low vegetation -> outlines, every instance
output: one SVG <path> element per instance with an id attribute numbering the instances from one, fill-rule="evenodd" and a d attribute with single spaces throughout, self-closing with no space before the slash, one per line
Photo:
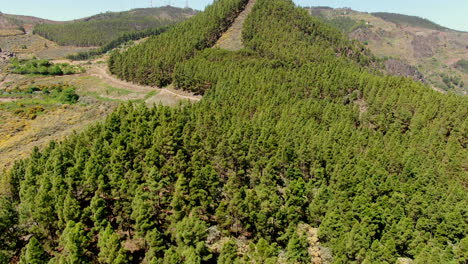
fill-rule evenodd
<path id="1" fill-rule="evenodd" d="M 446 87 L 447 88 L 443 90 L 450 90 L 455 88 L 456 87 L 464 88 L 464 83 L 459 76 L 453 76 L 445 74 L 440 74 L 442 81 L 445 85 Z"/>
<path id="2" fill-rule="evenodd" d="M 416 73 L 409 76 L 427 83 L 437 90 L 451 92 L 458 94 L 465 95 L 468 90 L 467 85 L 460 85 L 468 82 L 468 70 L 463 71 L 463 60 L 458 64 L 452 64 L 464 57 L 460 55 L 466 53 L 466 47 L 462 43 L 468 43 L 468 33 L 456 31 L 441 27 L 432 22 L 416 17 L 395 14 L 381 13 L 372 14 L 348 9 L 336 9 L 320 7 L 307 8 L 312 15 L 320 18 L 329 25 L 339 29 L 351 38 L 359 41 L 365 45 L 375 54 L 380 57 L 391 57 L 405 63 L 392 63 L 390 73 L 404 76 L 409 72 Z M 460 82 L 453 83 L 443 76 L 460 77 Z M 417 68 L 417 73 L 407 66 L 410 65 Z"/>
<path id="3" fill-rule="evenodd" d="M 161 7 L 163 8 L 142 9 L 138 9 L 126 12 L 112 13 L 111 12 L 80 20 L 59 24 L 43 24 L 37 25 L 34 29 L 34 33 L 56 42 L 61 45 L 66 45 L 83 46 L 87 47 L 92 46 L 101 46 L 106 44 L 126 33 L 158 27 L 179 22 L 194 14 L 194 10 L 169 7 Z"/>
<path id="4" fill-rule="evenodd" d="M 2 92 L 0 95 L 0 99 L 11 99 L 10 102 L 6 102 L 0 103 L 0 110 L 12 112 L 21 117 L 28 119 L 35 119 L 40 114 L 46 112 L 46 109 L 59 105 L 66 104 L 73 104 L 77 103 L 80 97 L 75 91 L 75 87 L 65 84 L 61 84 L 57 85 L 33 85 L 21 90 L 11 90 L 7 92 Z"/>
<path id="5" fill-rule="evenodd" d="M 461 59 L 463 60 L 459 60 L 455 65 L 456 68 L 460 70 L 466 74 L 468 74 L 468 60 Z"/>
<path id="6" fill-rule="evenodd" d="M 364 20 L 357 21 L 347 17 L 335 17 L 337 18 L 325 19 L 325 23 L 329 25 L 339 29 L 340 30 L 344 33 L 350 33 L 360 28 L 364 28 L 369 27 Z"/>
<path id="7" fill-rule="evenodd" d="M 80 73 L 84 71 L 83 67 L 67 64 L 69 63 L 62 63 L 56 64 L 52 63 L 48 60 L 44 59 L 40 59 L 34 58 L 30 60 L 20 60 L 16 58 L 11 60 L 11 64 L 9 68 L 10 72 L 18 74 L 26 74 L 49 75 L 66 75 Z"/>
<path id="8" fill-rule="evenodd" d="M 347 34 L 352 32 L 360 28 L 364 28 L 369 27 L 364 20 L 356 20 L 346 16 L 334 16 L 330 17 L 322 14 L 323 11 L 328 11 L 333 10 L 332 8 L 318 7 L 311 7 L 307 8 L 313 16 L 320 18 L 328 25 L 338 29 Z"/>

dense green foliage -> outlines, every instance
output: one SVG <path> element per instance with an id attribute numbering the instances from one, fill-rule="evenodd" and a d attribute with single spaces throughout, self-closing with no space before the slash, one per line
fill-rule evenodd
<path id="1" fill-rule="evenodd" d="M 170 26 L 162 26 L 164 27 L 159 27 L 138 31 L 123 34 L 123 35 L 117 38 L 97 49 L 92 50 L 78 53 L 67 56 L 68 59 L 75 60 L 86 60 L 104 54 L 129 42 L 152 36 L 156 36 L 168 30 Z"/>
<path id="2" fill-rule="evenodd" d="M 434 30 L 438 30 L 443 31 L 448 29 L 446 28 L 441 26 L 429 20 L 415 16 L 410 16 L 401 14 L 381 12 L 377 12 L 375 13 L 370 13 L 373 15 L 380 18 L 393 23 L 407 25 L 417 27 L 425 28 Z"/>
<path id="3" fill-rule="evenodd" d="M 372 74 L 365 67 L 372 59 L 338 32 L 310 17 L 289 0 L 258 0 L 244 27 L 245 50 L 237 52 L 209 49 L 197 53 L 195 57 L 177 64 L 173 77 L 177 87 L 205 94 L 199 103 L 173 108 L 126 104 L 121 106 L 103 122 L 70 137 L 61 143 L 52 142 L 43 151 L 35 150 L 28 159 L 17 162 L 6 176 L 10 187 L 0 195 L 0 224 L 0 240 L 3 259 L 16 255 L 24 247 L 22 256 L 43 256 L 44 250 L 51 263 L 275 263 L 310 263 L 309 242 L 297 228 L 302 223 L 319 228 L 320 243 L 333 251 L 333 263 L 395 263 L 398 257 L 411 257 L 418 263 L 466 263 L 468 246 L 467 171 L 468 100 L 464 97 L 439 93 L 409 79 Z M 32 234 L 41 244 L 24 238 Z M 221 0 L 215 4 L 226 4 L 231 0 Z"/>
<path id="4" fill-rule="evenodd" d="M 172 7 L 160 7 L 162 8 L 141 9 L 137 9 L 126 12 L 122 12 L 114 13 L 110 12 L 81 20 L 59 24 L 39 24 L 34 29 L 34 33 L 56 42 L 60 45 L 91 46 L 101 46 L 106 44 L 126 33 L 158 27 L 175 23 L 182 21 L 195 12 L 190 9 L 184 9 Z"/>
<path id="5" fill-rule="evenodd" d="M 142 84 L 149 85 L 164 86 L 172 82 L 172 73 L 174 68 L 177 63 L 188 59 L 194 56 L 196 52 L 212 46 L 226 29 L 231 25 L 234 20 L 246 4 L 248 0 L 224 0 L 215 2 L 210 6 L 208 6 L 203 13 L 198 14 L 191 19 L 183 22 L 173 27 L 166 33 L 152 38 L 137 46 L 132 47 L 123 53 L 114 53 L 109 60 L 109 68 L 112 73 L 123 79 Z"/>
<path id="6" fill-rule="evenodd" d="M 279 60 L 281 63 L 299 66 L 305 63 L 309 63 L 314 62 L 319 63 L 324 62 L 341 64 L 351 60 L 363 66 L 367 66 L 376 60 L 368 53 L 368 51 L 356 41 L 351 41 L 345 36 L 337 30 L 328 26 L 318 19 L 310 16 L 305 9 L 292 9 L 290 1 L 276 1 L 270 7 L 266 6 L 262 9 L 258 9 L 249 16 L 244 26 L 243 37 L 246 47 L 256 52 L 261 56 L 271 59 Z M 290 15 L 283 10 L 289 10 L 294 13 Z M 281 18 L 279 14 L 283 15 Z"/>
<path id="7" fill-rule="evenodd" d="M 79 73 L 83 72 L 84 69 L 78 66 L 71 65 L 67 63 L 62 63 L 56 64 L 52 63 L 48 60 L 44 59 L 38 59 L 34 58 L 29 60 L 20 60 L 16 58 L 13 58 L 9 67 L 10 71 L 17 74 L 27 74 L 50 75 L 66 75 Z"/>
<path id="8" fill-rule="evenodd" d="M 34 85 L 30 86 L 27 90 L 22 93 L 17 91 L 13 91 L 9 94 L 16 94 L 16 96 L 23 94 L 28 94 L 45 95 L 49 97 L 56 98 L 62 103 L 72 104 L 78 102 L 79 96 L 75 92 L 75 87 L 65 84 L 60 84 L 56 85 Z"/>

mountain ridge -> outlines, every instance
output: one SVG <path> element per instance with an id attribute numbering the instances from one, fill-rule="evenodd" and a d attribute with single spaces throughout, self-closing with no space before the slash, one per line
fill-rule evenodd
<path id="1" fill-rule="evenodd" d="M 100 46 L 109 42 L 124 34 L 136 31 L 147 30 L 153 28 L 170 25 L 184 20 L 196 14 L 197 11 L 190 9 L 165 6 L 167 7 L 138 9 L 122 12 L 110 12 L 98 14 L 93 16 L 57 24 L 42 24 L 35 26 L 34 33 L 56 42 L 61 45 L 90 46 Z"/>

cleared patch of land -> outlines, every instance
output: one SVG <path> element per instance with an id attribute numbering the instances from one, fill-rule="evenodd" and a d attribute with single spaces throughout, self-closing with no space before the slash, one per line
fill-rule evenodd
<path id="1" fill-rule="evenodd" d="M 78 131 L 90 124 L 102 119 L 113 110 L 117 104 L 109 103 L 101 103 L 97 105 L 64 105 L 51 110 L 43 114 L 32 120 L 19 117 L 12 113 L 5 111 L 1 111 L 0 116 L 0 169 L 11 166 L 13 160 L 27 156 L 34 147 L 41 147 L 53 140 L 61 140 L 74 131 Z"/>
<path id="2" fill-rule="evenodd" d="M 6 36 L 0 36 L 0 48 L 7 51 L 14 52 L 18 56 L 22 58 L 30 58 L 34 56 L 40 58 L 48 59 L 52 59 L 61 58 L 73 53 L 82 52 L 92 49 L 91 47 L 60 46 L 53 42 L 41 37 L 37 35 L 27 34 L 22 35 Z"/>
<path id="3" fill-rule="evenodd" d="M 233 51 L 239 50 L 243 48 L 242 37 L 242 31 L 243 25 L 245 20 L 251 12 L 253 7 L 255 4 L 256 0 L 250 0 L 246 7 L 239 15 L 231 26 L 220 38 L 215 45 L 216 47 Z"/>

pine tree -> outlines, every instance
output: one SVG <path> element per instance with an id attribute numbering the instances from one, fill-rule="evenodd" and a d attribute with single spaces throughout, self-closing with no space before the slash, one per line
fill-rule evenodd
<path id="1" fill-rule="evenodd" d="M 34 237 L 31 237 L 27 245 L 23 250 L 20 260 L 19 264 L 44 264 L 48 262 L 48 259 L 47 254 L 39 241 Z"/>
<path id="2" fill-rule="evenodd" d="M 98 259 L 100 263 L 113 264 L 117 258 L 119 254 L 118 253 L 121 248 L 121 244 L 119 236 L 115 233 L 110 224 L 108 224 L 106 228 L 100 232 L 99 231 L 99 236 L 97 245 L 99 249 Z"/>
<path id="3" fill-rule="evenodd" d="M 235 263 L 235 261 L 237 258 L 237 246 L 234 240 L 228 240 L 223 246 L 221 250 L 220 255 L 218 259 L 218 263 L 221 264 L 228 264 Z"/>
<path id="4" fill-rule="evenodd" d="M 69 221 L 64 231 L 60 238 L 60 244 L 63 248 L 63 251 L 59 254 L 53 259 L 52 258 L 52 263 L 57 263 L 61 264 L 70 263 L 82 264 L 89 263 L 90 259 L 88 257 L 87 247 L 88 247 L 90 240 L 86 231 L 85 230 L 85 226 L 81 223 L 76 223 L 72 221 Z"/>
<path id="5" fill-rule="evenodd" d="M 295 232 L 294 232 L 288 242 L 286 250 L 286 255 L 288 259 L 291 263 L 306 263 L 310 262 L 311 257 L 309 256 L 308 249 L 308 242 L 305 236 L 300 236 Z"/>

